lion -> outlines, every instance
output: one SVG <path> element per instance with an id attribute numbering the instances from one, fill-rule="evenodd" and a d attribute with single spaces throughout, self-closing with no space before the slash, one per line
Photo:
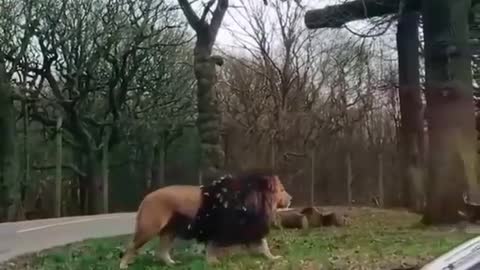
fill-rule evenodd
<path id="1" fill-rule="evenodd" d="M 181 185 L 173 185 L 161 188 L 146 195 L 140 204 L 137 212 L 134 236 L 121 259 L 120 268 L 126 270 L 140 248 L 156 236 L 160 237 L 160 246 L 157 252 L 157 257 L 167 265 L 172 265 L 178 263 L 170 257 L 170 250 L 175 239 L 195 240 L 206 245 L 206 262 L 211 263 L 218 263 L 221 249 L 236 246 L 240 246 L 274 261 L 282 256 L 275 256 L 271 253 L 266 239 L 277 209 L 290 207 L 292 196 L 287 192 L 278 175 L 269 171 L 253 170 L 234 175 L 226 175 L 205 186 Z"/>

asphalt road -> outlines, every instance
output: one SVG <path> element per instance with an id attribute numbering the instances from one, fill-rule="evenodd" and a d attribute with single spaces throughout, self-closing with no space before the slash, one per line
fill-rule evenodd
<path id="1" fill-rule="evenodd" d="M 46 249 L 92 238 L 97 238 L 129 234 L 133 233 L 135 213 L 117 213 L 115 214 L 84 216 L 46 219 L 8 223 L 0 223 L 0 263 L 4 262 L 17 256 L 40 251 Z"/>
<path id="2" fill-rule="evenodd" d="M 106 237 L 133 233 L 135 213 L 120 213 L 115 214 L 88 216 L 48 219 L 9 223 L 0 223 L 0 262 L 6 261 L 14 257 L 28 253 L 36 252 L 53 247 L 92 238 Z"/>

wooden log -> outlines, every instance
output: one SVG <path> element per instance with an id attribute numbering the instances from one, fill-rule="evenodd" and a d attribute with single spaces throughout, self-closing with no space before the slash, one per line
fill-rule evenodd
<path id="1" fill-rule="evenodd" d="M 309 225 L 308 220 L 306 216 L 298 212 L 298 210 L 289 210 L 287 211 L 281 211 L 276 213 L 276 219 L 275 217 L 274 227 L 277 228 L 290 228 L 305 229 L 309 227 Z"/>
<path id="2" fill-rule="evenodd" d="M 331 212 L 321 213 L 322 217 L 322 226 L 334 226 L 339 227 L 345 225 L 344 219 L 337 214 L 338 213 Z"/>
<path id="3" fill-rule="evenodd" d="M 311 29 L 324 28 L 339 28 L 351 21 L 383 16 L 398 13 L 400 0 L 384 0 L 380 1 L 376 0 L 356 0 L 341 4 L 328 6 L 324 8 L 311 10 L 307 11 L 304 18 L 306 26 Z M 420 10 L 420 1 L 414 0 L 408 0 L 406 3 L 405 10 L 412 11 Z"/>
<path id="4" fill-rule="evenodd" d="M 302 209 L 301 209 L 300 213 L 306 216 L 307 219 L 310 227 L 318 227 L 322 226 L 322 218 L 323 218 L 321 213 L 318 208 L 312 207 L 307 207 Z"/>
<path id="5" fill-rule="evenodd" d="M 305 13 L 304 21 L 308 29 L 329 28 L 340 28 L 348 22 L 393 14 L 397 14 L 399 9 L 400 0 L 354 0 L 341 4 L 328 6 L 324 8 L 310 10 Z M 420 11 L 421 7 L 421 1 L 417 0 L 406 0 L 404 12 Z M 472 0 L 471 3 L 472 7 L 480 4 L 480 0 Z M 475 25 L 473 21 L 470 21 L 470 25 L 471 29 Z"/>
<path id="6" fill-rule="evenodd" d="M 345 225 L 345 223 L 343 219 L 339 214 L 332 212 L 323 212 L 319 209 L 315 207 L 307 207 L 300 210 L 300 213 L 306 216 L 307 219 L 310 227 L 333 226 L 341 226 Z"/>

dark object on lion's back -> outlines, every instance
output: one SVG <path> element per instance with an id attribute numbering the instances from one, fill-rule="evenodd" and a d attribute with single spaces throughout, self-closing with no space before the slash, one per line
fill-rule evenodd
<path id="1" fill-rule="evenodd" d="M 206 186 L 202 187 L 202 205 L 193 223 L 188 226 L 188 231 L 183 235 L 188 238 L 194 238 L 200 242 L 205 242 L 210 241 L 219 246 L 225 246 L 237 244 L 243 244 L 256 243 L 262 238 L 266 236 L 269 232 L 271 213 L 270 205 L 272 201 L 270 188 L 272 188 L 270 180 L 272 175 L 270 172 L 250 171 L 250 172 L 234 175 L 226 175 Z"/>

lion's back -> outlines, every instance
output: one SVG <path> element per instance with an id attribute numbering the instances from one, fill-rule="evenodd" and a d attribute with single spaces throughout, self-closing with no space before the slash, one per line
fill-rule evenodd
<path id="1" fill-rule="evenodd" d="M 161 209 L 168 210 L 174 213 L 184 215 L 193 218 L 196 214 L 201 204 L 201 192 L 200 187 L 191 185 L 171 185 L 156 190 L 145 196 L 143 203 L 144 207 L 152 208 L 153 211 Z"/>

